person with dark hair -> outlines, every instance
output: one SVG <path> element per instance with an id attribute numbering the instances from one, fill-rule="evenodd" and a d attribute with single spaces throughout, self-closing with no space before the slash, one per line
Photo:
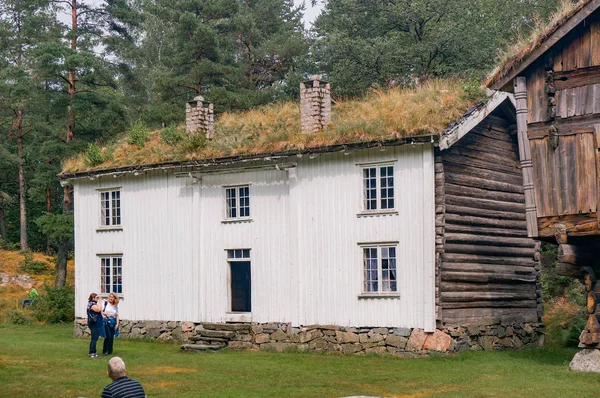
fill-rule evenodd
<path id="1" fill-rule="evenodd" d="M 119 357 L 113 357 L 108 361 L 107 368 L 107 373 L 113 382 L 105 387 L 102 392 L 102 398 L 145 398 L 146 396 L 145 392 L 141 384 L 137 381 L 126 377 L 126 371 L 124 361 Z"/>
<path id="2" fill-rule="evenodd" d="M 97 302 L 99 302 L 99 296 L 95 293 L 91 293 L 88 298 L 87 313 L 88 328 L 90 329 L 91 339 L 89 347 L 89 353 L 88 355 L 90 358 L 94 358 L 98 357 L 96 350 L 96 345 L 100 335 L 100 329 L 103 325 L 103 322 L 101 312 L 101 305 Z"/>

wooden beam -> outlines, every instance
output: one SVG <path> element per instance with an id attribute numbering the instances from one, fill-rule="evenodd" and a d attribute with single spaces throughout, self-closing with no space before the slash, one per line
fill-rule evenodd
<path id="1" fill-rule="evenodd" d="M 596 179 L 597 201 L 597 209 L 600 209 L 600 154 L 597 152 L 600 148 L 600 124 L 595 124 L 594 127 L 595 152 L 596 174 Z M 598 227 L 600 230 L 600 211 L 597 211 L 597 215 Z"/>
<path id="2" fill-rule="evenodd" d="M 564 23 L 556 30 L 521 62 L 518 66 L 515 67 L 501 79 L 493 85 L 493 88 L 497 90 L 506 90 L 510 82 L 518 76 L 534 62 L 579 24 L 596 10 L 600 5 L 600 0 L 592 0 L 584 6 L 568 20 Z"/>
<path id="3" fill-rule="evenodd" d="M 595 130 L 594 126 L 600 123 L 600 115 L 594 114 L 595 115 L 578 116 L 562 119 L 557 119 L 552 122 L 543 122 L 533 123 L 528 125 L 528 139 L 541 139 L 549 135 L 549 128 L 553 125 L 557 128 L 559 137 L 560 136 L 572 135 L 585 132 L 589 133 Z"/>
<path id="4" fill-rule="evenodd" d="M 527 134 L 528 127 L 527 124 L 528 113 L 527 106 L 527 92 L 526 79 L 523 77 L 517 77 L 514 82 L 514 87 L 516 106 L 518 135 L 519 149 L 519 154 L 523 176 L 523 187 L 525 195 L 527 231 L 529 237 L 538 237 L 537 212 L 535 201 L 535 196 L 533 178 L 533 167 L 530 144 Z"/>
<path id="5" fill-rule="evenodd" d="M 571 71 L 555 72 L 554 77 L 556 91 L 572 88 L 586 86 L 594 84 L 600 84 L 600 65 L 591 67 L 573 70 Z"/>

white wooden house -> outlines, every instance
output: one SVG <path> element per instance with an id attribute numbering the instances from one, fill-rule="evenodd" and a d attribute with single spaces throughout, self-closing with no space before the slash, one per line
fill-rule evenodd
<path id="1" fill-rule="evenodd" d="M 85 322 L 85 304 L 90 291 L 105 295 L 114 290 L 121 296 L 120 310 L 124 336 L 189 339 L 208 341 L 207 329 L 235 331 L 224 344 L 237 348 L 287 347 L 293 344 L 309 349 L 354 352 L 386 351 L 457 350 L 479 345 L 485 348 L 518 346 L 539 341 L 539 265 L 535 260 L 535 243 L 527 237 L 523 194 L 515 135 L 509 131 L 514 121 L 514 107 L 509 94 L 497 94 L 488 105 L 477 108 L 441 134 L 265 154 L 258 156 L 101 169 L 61 174 L 62 180 L 74 186 L 75 240 L 76 333 L 80 335 Z M 303 129 L 320 128 L 329 122 L 329 86 L 312 79 L 303 88 Z M 188 129 L 212 134 L 212 107 L 199 100 L 188 105 Z M 497 331 L 512 326 L 512 337 Z M 479 332 L 464 327 L 469 325 L 482 326 Z"/>

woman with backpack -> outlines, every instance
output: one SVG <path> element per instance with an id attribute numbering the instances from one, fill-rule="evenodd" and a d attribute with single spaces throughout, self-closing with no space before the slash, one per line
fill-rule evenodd
<path id="1" fill-rule="evenodd" d="M 113 351 L 113 347 L 114 337 L 118 336 L 119 320 L 118 307 L 119 299 L 116 294 L 111 292 L 109 295 L 107 300 L 103 302 L 102 309 L 102 314 L 104 318 L 104 330 L 102 336 L 104 337 L 103 350 L 103 355 L 111 355 Z"/>
<path id="2" fill-rule="evenodd" d="M 98 357 L 96 350 L 96 344 L 99 338 L 100 334 L 100 329 L 103 325 L 103 322 L 101 312 L 101 306 L 98 302 L 100 297 L 95 293 L 91 293 L 88 299 L 87 311 L 88 325 L 91 335 L 91 339 L 89 349 L 89 357 L 94 358 Z"/>

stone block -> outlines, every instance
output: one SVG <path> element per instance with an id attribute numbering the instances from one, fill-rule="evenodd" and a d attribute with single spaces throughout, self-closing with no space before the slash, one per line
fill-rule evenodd
<path id="1" fill-rule="evenodd" d="M 394 335 L 396 335 L 404 337 L 408 337 L 411 335 L 412 331 L 412 329 L 411 328 L 407 328 L 401 327 L 402 328 L 398 328 L 394 329 Z"/>
<path id="2" fill-rule="evenodd" d="M 569 370 L 574 371 L 593 372 L 600 373 L 600 350 L 596 349 L 584 349 L 575 355 L 569 366 Z"/>
<path id="3" fill-rule="evenodd" d="M 375 328 L 372 330 L 374 334 L 381 334 L 383 335 L 388 334 L 388 329 L 386 328 Z"/>
<path id="4" fill-rule="evenodd" d="M 385 343 L 390 346 L 404 349 L 405 348 L 408 341 L 408 338 L 402 336 L 396 335 L 388 335 L 386 339 L 385 338 Z"/>
<path id="5" fill-rule="evenodd" d="M 313 329 L 308 331 L 304 331 L 290 337 L 290 341 L 296 343 L 306 343 L 311 341 L 317 338 L 320 338 L 324 336 L 322 332 L 317 329 Z"/>
<path id="6" fill-rule="evenodd" d="M 289 343 L 265 343 L 267 344 L 262 344 L 260 347 L 261 350 L 269 350 L 273 351 L 282 352 L 294 350 L 296 349 L 296 345 Z"/>
<path id="7" fill-rule="evenodd" d="M 453 341 L 451 337 L 445 333 L 437 329 L 433 334 L 431 334 L 427 337 L 423 346 L 424 351 L 425 350 L 443 352 L 447 352 L 452 346 Z"/>
<path id="8" fill-rule="evenodd" d="M 289 336 L 281 329 L 277 329 L 275 332 L 270 335 L 270 338 L 273 340 L 278 341 L 287 340 Z"/>
<path id="9" fill-rule="evenodd" d="M 236 334 L 235 337 L 232 338 L 233 341 L 241 341 L 250 342 L 253 340 L 253 336 L 252 334 L 248 334 L 238 333 L 240 334 Z"/>
<path id="10" fill-rule="evenodd" d="M 227 346 L 228 348 L 233 349 L 251 349 L 252 347 L 252 343 L 243 341 L 230 341 Z"/>
<path id="11" fill-rule="evenodd" d="M 479 343 L 484 350 L 489 351 L 493 350 L 494 349 L 494 345 L 495 337 L 493 336 L 481 336 L 479 339 Z"/>
<path id="12" fill-rule="evenodd" d="M 336 331 L 335 333 L 337 342 L 340 343 L 356 343 L 359 341 L 359 337 L 356 333 L 350 332 Z"/>
<path id="13" fill-rule="evenodd" d="M 362 348 L 360 344 L 342 344 L 341 347 L 341 352 L 344 354 L 353 354 L 358 352 L 362 350 Z"/>
<path id="14" fill-rule="evenodd" d="M 365 353 L 368 354 L 385 354 L 387 351 L 386 347 L 382 346 L 376 346 L 378 347 L 369 348 L 365 349 Z"/>
<path id="15" fill-rule="evenodd" d="M 418 351 L 422 350 L 424 344 L 427 336 L 423 329 L 414 328 L 412 332 L 406 347 L 406 351 Z"/>
<path id="16" fill-rule="evenodd" d="M 380 342 L 384 340 L 384 336 L 376 333 L 370 336 L 367 342 L 372 343 L 376 343 Z"/>
<path id="17" fill-rule="evenodd" d="M 254 340 L 255 343 L 258 344 L 262 344 L 266 343 L 270 341 L 270 338 L 268 334 L 261 334 L 263 333 L 255 335 Z"/>
<path id="18" fill-rule="evenodd" d="M 481 331 L 479 326 L 475 326 L 471 325 L 467 327 L 467 329 L 468 333 L 473 336 L 475 335 L 479 335 Z"/>

